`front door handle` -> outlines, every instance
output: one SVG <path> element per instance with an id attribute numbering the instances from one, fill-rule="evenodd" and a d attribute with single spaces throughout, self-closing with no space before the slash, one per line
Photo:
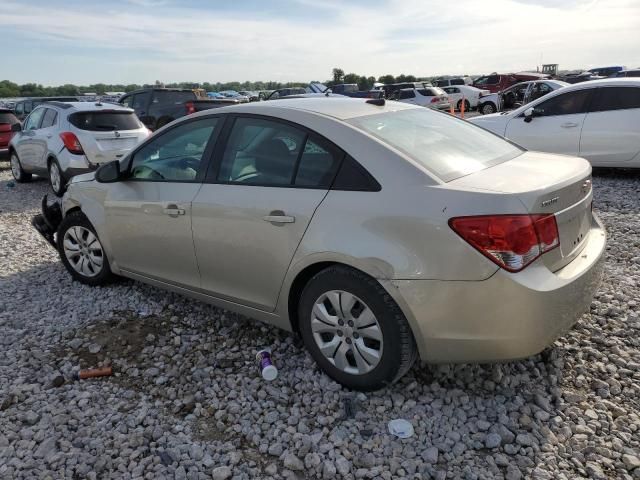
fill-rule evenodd
<path id="1" fill-rule="evenodd" d="M 276 224 L 289 223 L 295 223 L 295 217 L 286 215 L 282 210 L 277 210 L 270 212 L 270 215 L 263 216 L 263 220 L 272 223 Z"/>
<path id="2" fill-rule="evenodd" d="M 578 126 L 578 123 L 570 122 L 568 122 L 561 125 L 562 128 L 573 128 Z"/>
<path id="3" fill-rule="evenodd" d="M 176 205 L 175 204 L 171 204 L 166 206 L 163 211 L 165 214 L 170 216 L 175 217 L 183 215 L 186 213 L 185 209 L 180 208 Z"/>

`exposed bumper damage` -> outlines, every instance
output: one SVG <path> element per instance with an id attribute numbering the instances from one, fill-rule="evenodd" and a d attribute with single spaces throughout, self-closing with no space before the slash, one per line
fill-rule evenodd
<path id="1" fill-rule="evenodd" d="M 42 200 L 42 213 L 33 217 L 31 222 L 34 228 L 42 235 L 45 240 L 55 248 L 57 248 L 55 236 L 58 227 L 62 220 L 62 211 L 59 199 L 50 205 L 48 203 L 48 197 L 46 194 Z"/>

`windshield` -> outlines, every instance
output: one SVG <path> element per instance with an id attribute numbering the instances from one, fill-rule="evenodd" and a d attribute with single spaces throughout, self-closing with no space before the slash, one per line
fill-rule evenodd
<path id="1" fill-rule="evenodd" d="M 349 123 L 395 148 L 399 150 L 445 182 L 479 171 L 511 159 L 523 153 L 520 148 L 481 128 L 442 113 L 422 108 L 415 108 L 350 119 Z"/>
<path id="2" fill-rule="evenodd" d="M 136 130 L 143 127 L 135 113 L 124 111 L 93 111 L 91 112 L 81 112 L 75 113 L 69 116 L 69 122 L 77 128 L 89 131 L 111 131 Z"/>

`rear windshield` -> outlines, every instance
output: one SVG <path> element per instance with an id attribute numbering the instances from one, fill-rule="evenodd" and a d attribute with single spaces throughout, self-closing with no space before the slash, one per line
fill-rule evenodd
<path id="1" fill-rule="evenodd" d="M 96 131 L 110 131 L 135 130 L 143 127 L 137 116 L 133 112 L 119 111 L 92 111 L 90 112 L 78 112 L 69 116 L 70 123 L 81 130 Z"/>
<path id="2" fill-rule="evenodd" d="M 431 88 L 426 88 L 418 90 L 422 95 L 429 96 L 438 96 L 445 95 L 445 93 L 441 88 L 433 87 L 429 87 Z"/>
<path id="3" fill-rule="evenodd" d="M 0 124 L 14 124 L 19 122 L 18 120 L 13 113 L 4 112 L 0 112 Z"/>
<path id="4" fill-rule="evenodd" d="M 473 125 L 446 114 L 422 108 L 413 108 L 350 119 L 349 123 L 395 148 L 399 150 L 445 182 L 476 172 L 511 159 L 522 154 L 523 150 L 493 134 Z"/>

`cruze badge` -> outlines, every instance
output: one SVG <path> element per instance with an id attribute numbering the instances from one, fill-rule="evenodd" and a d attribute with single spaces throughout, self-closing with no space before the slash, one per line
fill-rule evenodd
<path id="1" fill-rule="evenodd" d="M 542 207 L 546 207 L 553 204 L 557 203 L 559 201 L 559 197 L 553 197 L 553 198 L 543 201 L 541 204 Z"/>
<path id="2" fill-rule="evenodd" d="M 116 138 L 119 138 L 120 137 L 120 133 L 117 131 L 115 131 L 114 134 Z"/>

